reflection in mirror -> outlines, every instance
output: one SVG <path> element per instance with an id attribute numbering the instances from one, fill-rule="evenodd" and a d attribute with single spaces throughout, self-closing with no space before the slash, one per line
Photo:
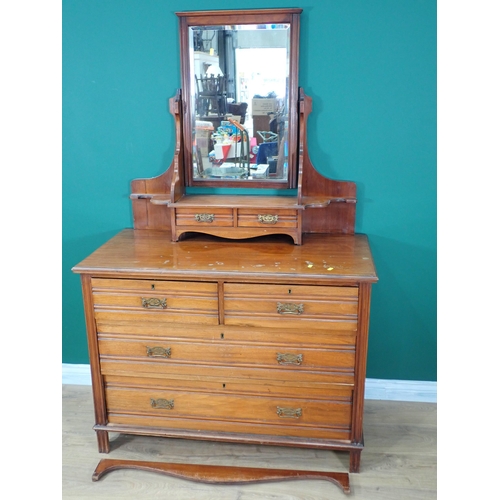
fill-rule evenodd
<path id="1" fill-rule="evenodd" d="M 193 179 L 198 181 L 209 180 L 263 180 L 282 183 L 288 181 L 288 155 L 290 28 L 290 24 L 261 24 L 257 25 L 225 26 L 190 26 L 189 33 L 191 92 L 190 99 L 193 154 Z"/>

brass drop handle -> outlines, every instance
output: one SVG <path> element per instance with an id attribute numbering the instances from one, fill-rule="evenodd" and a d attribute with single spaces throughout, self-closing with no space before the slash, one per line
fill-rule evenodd
<path id="1" fill-rule="evenodd" d="M 301 364 L 303 360 L 303 355 L 301 354 L 281 353 L 277 353 L 276 356 L 277 362 L 282 365 L 301 365 Z"/>
<path id="2" fill-rule="evenodd" d="M 298 315 L 302 314 L 304 310 L 304 304 L 284 303 L 278 302 L 277 305 L 277 313 L 280 314 L 287 314 Z"/>
<path id="3" fill-rule="evenodd" d="M 278 221 L 278 215 L 265 214 L 261 215 L 259 214 L 257 217 L 259 222 L 265 224 L 276 224 Z"/>
<path id="4" fill-rule="evenodd" d="M 166 348 L 162 347 L 150 347 L 146 346 L 146 352 L 148 357 L 155 357 L 170 358 L 171 356 L 171 349 L 170 347 Z"/>
<path id="5" fill-rule="evenodd" d="M 296 418 L 296 419 L 302 416 L 302 409 L 300 408 L 285 408 L 277 406 L 277 413 L 279 417 L 284 418 Z"/>
<path id="6" fill-rule="evenodd" d="M 169 410 L 174 408 L 174 399 L 169 400 L 167 399 L 155 399 L 151 398 L 150 402 L 152 408 L 161 409 L 167 409 Z"/>
<path id="7" fill-rule="evenodd" d="M 199 213 L 195 214 L 195 220 L 198 222 L 206 222 L 210 223 L 214 221 L 215 216 L 214 214 L 206 213 Z"/>
<path id="8" fill-rule="evenodd" d="M 154 298 L 141 298 L 142 306 L 147 309 L 151 308 L 156 309 L 166 309 L 167 307 L 167 303 L 166 299 Z"/>

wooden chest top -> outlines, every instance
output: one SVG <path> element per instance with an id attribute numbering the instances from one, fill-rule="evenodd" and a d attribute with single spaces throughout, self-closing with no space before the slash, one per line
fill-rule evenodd
<path id="1" fill-rule="evenodd" d="M 305 234 L 303 245 L 294 245 L 289 238 L 279 236 L 258 238 L 246 240 L 225 240 L 205 235 L 196 235 L 177 242 L 171 242 L 169 233 L 163 231 L 124 229 L 72 269 L 75 273 L 88 274 L 96 276 L 161 277 L 196 280 L 237 278 L 239 281 L 269 279 L 292 281 L 313 280 L 320 282 L 374 282 L 378 280 L 367 238 L 364 234 L 346 235 Z"/>

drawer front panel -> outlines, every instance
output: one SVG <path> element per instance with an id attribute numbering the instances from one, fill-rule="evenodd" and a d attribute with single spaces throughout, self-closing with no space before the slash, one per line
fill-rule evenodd
<path id="1" fill-rule="evenodd" d="M 184 323 L 195 323 L 218 324 L 218 296 L 216 283 L 201 283 L 166 281 L 92 279 L 93 298 L 97 324 L 104 321 L 136 320 L 140 323 L 154 322 L 163 318 L 168 321 L 180 321 Z"/>
<path id="2" fill-rule="evenodd" d="M 210 364 L 181 363 L 169 360 L 154 360 L 142 362 L 102 356 L 100 360 L 101 373 L 106 376 L 127 377 L 147 377 L 159 381 L 174 378 L 181 380 L 195 380 L 202 388 L 205 381 L 213 381 L 226 383 L 244 380 L 246 384 L 261 384 L 261 388 L 267 385 L 283 385 L 283 390 L 292 391 L 294 387 L 305 387 L 312 384 L 318 389 L 324 389 L 321 394 L 328 394 L 333 385 L 340 384 L 351 387 L 354 383 L 354 373 L 352 369 L 337 371 L 322 371 L 304 370 L 300 371 L 279 367 L 275 369 L 267 368 Z M 237 392 L 241 391 L 238 386 L 230 385 Z"/>
<path id="3" fill-rule="evenodd" d="M 100 336 L 99 345 L 100 355 L 109 358 L 120 358 L 141 361 L 153 360 L 168 363 L 173 361 L 183 363 L 214 364 L 234 366 L 255 366 L 293 370 L 299 372 L 304 370 L 335 371 L 347 371 L 354 370 L 355 354 L 354 350 L 348 349 L 317 349 L 304 347 L 294 348 L 285 345 L 281 346 L 241 345 L 224 342 L 180 342 L 166 339 L 159 343 L 157 339 L 126 340 L 110 339 Z"/>
<path id="4" fill-rule="evenodd" d="M 351 402 L 346 400 L 329 401 L 308 399 L 288 399 L 273 397 L 259 397 L 188 392 L 169 390 L 149 390 L 108 386 L 106 393 L 107 408 L 110 413 L 120 413 L 141 415 L 164 416 L 179 418 L 215 419 L 230 422 L 267 423 L 281 426 L 306 427 L 319 426 L 325 428 L 349 428 L 351 420 Z"/>
<path id="5" fill-rule="evenodd" d="M 167 390 L 173 388 L 177 390 L 216 393 L 247 395 L 259 396 L 264 394 L 268 397 L 275 396 L 283 398 L 320 399 L 340 399 L 351 402 L 352 396 L 353 384 L 341 383 L 335 383 L 335 376 L 330 376 L 328 382 L 313 382 L 305 380 L 301 377 L 297 377 L 293 380 L 281 380 L 279 376 L 272 378 L 272 373 L 267 372 L 269 378 L 265 380 L 258 380 L 245 377 L 245 369 L 232 370 L 231 374 L 225 373 L 226 377 L 221 376 L 223 372 L 220 368 L 215 372 L 207 370 L 205 375 L 200 375 L 203 371 L 190 374 L 173 370 L 169 370 L 173 373 L 163 375 L 157 371 L 151 376 L 140 374 L 136 376 L 131 372 L 125 375 L 115 374 L 105 375 L 104 381 L 106 385 L 118 387 L 138 388 L 150 390 Z M 106 367 L 110 366 L 106 361 Z"/>
<path id="6" fill-rule="evenodd" d="M 207 419 L 185 418 L 180 419 L 167 416 L 168 411 L 161 415 L 141 415 L 121 413 L 108 413 L 108 430 L 113 431 L 114 426 L 117 432 L 121 430 L 119 426 L 149 428 L 154 435 L 157 428 L 162 435 L 169 435 L 169 431 L 176 437 L 175 431 L 181 433 L 182 437 L 189 438 L 191 431 L 193 439 L 199 437 L 201 431 L 218 433 L 217 439 L 224 439 L 224 435 L 231 437 L 240 433 L 247 440 L 253 436 L 259 442 L 266 442 L 271 445 L 277 438 L 287 438 L 287 444 L 293 443 L 295 439 L 299 445 L 303 445 L 300 439 L 342 440 L 348 442 L 351 438 L 351 429 L 343 427 L 333 428 L 326 428 L 318 426 L 298 426 L 234 421 Z"/>
<path id="7" fill-rule="evenodd" d="M 302 328 L 306 336 L 312 329 L 331 329 L 333 322 L 341 323 L 345 328 L 357 327 L 358 295 L 358 289 L 354 287 L 332 287 L 297 285 L 293 286 L 283 285 L 258 285 L 229 283 L 224 285 L 224 321 L 226 325 L 281 328 Z"/>
<path id="8" fill-rule="evenodd" d="M 263 227 L 267 228 L 271 227 L 280 228 L 293 228 L 297 227 L 297 222 L 298 218 L 297 214 L 297 210 L 289 209 L 273 209 L 269 210 L 263 209 L 238 209 L 238 227 Z"/>
<path id="9" fill-rule="evenodd" d="M 139 311 L 119 309 L 96 309 L 95 317 L 98 328 L 102 324 L 121 324 L 126 323 L 137 326 L 142 325 L 146 328 L 149 326 L 156 328 L 161 325 L 167 317 L 170 324 L 181 324 L 186 325 L 191 324 L 202 325 L 217 325 L 219 322 L 218 312 L 212 311 L 192 311 L 194 310 L 185 311 L 181 309 L 169 309 L 159 312 L 152 310 Z"/>
<path id="10" fill-rule="evenodd" d="M 136 338 L 142 337 L 153 338 L 169 338 L 173 340 L 194 339 L 209 341 L 221 341 L 247 344 L 256 343 L 270 345 L 302 346 L 338 349 L 340 347 L 354 349 L 356 342 L 356 323 L 345 324 L 338 322 L 333 322 L 329 330 L 280 329 L 251 328 L 220 325 L 216 326 L 206 325 L 201 326 L 195 325 L 172 323 L 172 321 L 159 314 L 154 322 L 138 322 L 125 319 L 121 321 L 107 321 L 98 315 L 97 328 L 99 333 L 109 337 L 125 338 L 129 337 Z"/>
<path id="11" fill-rule="evenodd" d="M 202 296 L 212 296 L 217 294 L 217 284 L 212 282 L 173 281 L 134 279 L 119 279 L 91 278 L 93 292 L 106 292 L 110 291 L 121 292 L 132 292 L 147 293 L 145 292 L 168 293 L 175 295 Z"/>
<path id="12" fill-rule="evenodd" d="M 230 227 L 234 225 L 233 210 L 230 208 L 211 208 L 206 209 L 200 208 L 175 208 L 176 218 L 176 225 L 181 226 L 190 226 L 203 227 L 207 226 L 212 227 Z"/>

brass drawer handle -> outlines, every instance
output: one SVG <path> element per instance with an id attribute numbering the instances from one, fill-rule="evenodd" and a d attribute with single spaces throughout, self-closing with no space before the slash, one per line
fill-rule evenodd
<path id="1" fill-rule="evenodd" d="M 278 406 L 277 409 L 277 413 L 279 417 L 286 418 L 298 418 L 302 416 L 302 409 L 300 408 L 283 408 Z"/>
<path id="2" fill-rule="evenodd" d="M 157 357 L 170 358 L 171 356 L 171 349 L 170 347 L 166 348 L 160 347 L 150 347 L 146 346 L 147 352 L 147 356 L 150 357 Z"/>
<path id="3" fill-rule="evenodd" d="M 165 399 L 156 399 L 151 398 L 150 403 L 151 401 L 151 407 L 161 409 L 169 409 L 169 410 L 174 408 L 174 399 L 169 400 Z"/>
<path id="4" fill-rule="evenodd" d="M 258 215 L 258 221 L 264 224 L 276 224 L 278 221 L 278 215 L 273 215 L 268 214 L 264 215 Z"/>
<path id="5" fill-rule="evenodd" d="M 147 309 L 147 308 L 164 309 L 167 307 L 167 303 L 166 299 L 154 298 L 141 298 L 142 304 L 143 307 Z"/>
<path id="6" fill-rule="evenodd" d="M 210 223 L 214 221 L 215 216 L 214 214 L 204 213 L 197 213 L 199 214 L 195 214 L 195 220 L 198 222 L 206 222 Z"/>
<path id="7" fill-rule="evenodd" d="M 277 305 L 277 312 L 280 314 L 288 314 L 299 315 L 303 313 L 304 308 L 303 304 L 283 303 L 278 302 Z"/>
<path id="8" fill-rule="evenodd" d="M 303 359 L 303 355 L 301 354 L 281 353 L 277 353 L 276 358 L 278 363 L 284 365 L 299 365 L 302 363 Z"/>

